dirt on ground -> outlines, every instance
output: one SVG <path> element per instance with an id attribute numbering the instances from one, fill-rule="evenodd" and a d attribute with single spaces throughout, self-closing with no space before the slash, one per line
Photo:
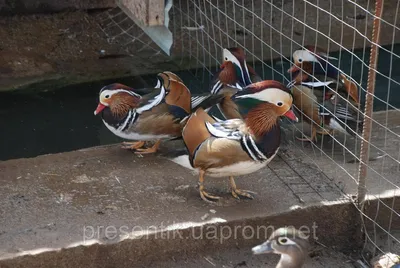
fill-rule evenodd
<path id="1" fill-rule="evenodd" d="M 3 17 L 0 21 L 0 62 L 1 70 L 0 77 L 11 77 L 41 75 L 50 71 L 63 71 L 61 67 L 65 62 L 82 61 L 83 59 L 90 61 L 99 58 L 101 49 L 108 50 L 112 49 L 111 45 L 104 41 L 103 34 L 98 26 L 91 16 L 84 12 L 69 12 L 49 15 L 35 15 L 25 16 Z M 84 62 L 82 68 L 85 69 Z"/>
<path id="2" fill-rule="evenodd" d="M 89 12 L 78 11 L 47 14 L 5 17 L 0 17 L 0 91 L 19 87 L 24 84 L 28 84 L 39 81 L 64 78 L 68 80 L 64 84 L 71 84 L 93 80 L 99 80 L 111 77 L 117 77 L 157 72 L 154 68 L 155 62 L 161 62 L 166 60 L 166 56 L 160 55 L 150 60 L 150 56 L 157 54 L 159 50 L 143 32 L 140 28 L 134 25 L 133 21 L 127 21 L 133 30 L 128 36 L 124 35 L 125 41 L 127 37 L 138 44 L 130 49 L 142 49 L 140 53 L 134 55 L 121 44 L 122 39 L 116 39 L 115 36 L 110 37 L 102 30 L 107 29 L 107 25 L 116 26 L 108 20 L 108 14 L 105 10 Z M 118 11 L 123 15 L 122 11 Z"/>

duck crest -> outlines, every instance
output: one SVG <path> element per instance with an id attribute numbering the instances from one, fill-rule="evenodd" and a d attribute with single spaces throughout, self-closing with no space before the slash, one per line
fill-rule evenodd
<path id="1" fill-rule="evenodd" d="M 123 84 L 118 83 L 114 83 L 109 85 L 103 87 L 103 88 L 100 89 L 100 93 L 104 91 L 105 90 L 116 90 L 118 89 L 123 90 L 132 91 L 132 88 L 129 87 Z"/>
<path id="2" fill-rule="evenodd" d="M 327 56 L 327 52 L 326 50 L 322 48 L 317 46 L 307 45 L 303 47 L 307 48 L 306 49 L 318 55 L 326 57 Z"/>

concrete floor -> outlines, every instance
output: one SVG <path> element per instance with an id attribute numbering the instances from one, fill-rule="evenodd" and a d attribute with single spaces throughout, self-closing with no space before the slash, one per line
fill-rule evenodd
<path id="1" fill-rule="evenodd" d="M 151 264 L 151 267 L 158 268 L 168 267 L 183 268 L 195 268 L 199 267 L 210 268 L 214 267 L 229 268 L 263 268 L 267 267 L 274 268 L 279 260 L 279 256 L 274 254 L 253 256 L 250 252 L 250 248 L 245 249 L 233 249 L 213 255 L 201 255 L 197 258 L 193 258 L 176 261 L 172 259 L 170 261 L 162 262 L 155 262 Z M 354 267 L 349 257 L 343 254 L 329 250 L 320 249 L 320 250 L 316 252 L 314 256 L 310 257 L 305 263 L 305 267 L 309 268 L 326 267 L 331 267 L 352 268 Z"/>
<path id="2" fill-rule="evenodd" d="M 378 198 L 390 196 L 397 193 L 400 186 L 400 119 L 400 111 L 390 111 L 374 112 L 371 137 L 370 150 L 366 182 L 367 196 L 371 198 Z M 309 125 L 298 124 L 288 136 L 289 142 L 293 147 L 295 151 L 299 153 L 299 157 L 308 159 L 347 194 L 353 194 L 357 193 L 357 186 L 359 166 L 359 158 L 361 145 L 361 137 L 356 139 L 352 137 L 339 135 L 335 136 L 335 140 L 329 137 L 320 138 L 318 142 L 312 146 L 308 143 L 300 143 L 291 141 L 294 136 L 301 136 L 301 132 L 309 133 L 310 129 Z"/>
<path id="3" fill-rule="evenodd" d="M 207 221 L 228 221 L 283 212 L 299 206 L 304 206 L 317 202 L 340 199 L 341 194 L 323 174 L 311 174 L 308 165 L 302 165 L 298 159 L 278 157 L 268 168 L 255 173 L 246 178 L 238 178 L 236 182 L 239 187 L 258 192 L 256 199 L 235 201 L 229 193 L 228 180 L 208 179 L 206 183 L 207 190 L 225 197 L 221 206 L 211 206 L 200 199 L 197 187 L 197 176 L 192 175 L 188 170 L 176 165 L 166 158 L 154 155 L 138 156 L 121 149 L 116 145 L 26 159 L 13 160 L 1 162 L 0 174 L 2 194 L 8 202 L 1 203 L 2 214 L 10 216 L 2 217 L 0 243 L 3 252 L 16 252 L 44 247 L 63 247 L 71 243 L 82 240 L 83 226 L 111 225 L 120 226 L 127 224 L 133 226 L 160 226 L 161 222 L 166 227 L 176 223 L 190 225 Z M 210 213 L 210 209 L 214 209 L 216 213 Z"/>
<path id="4" fill-rule="evenodd" d="M 179 141 L 164 143 L 160 154 L 139 156 L 122 149 L 117 145 L 92 148 L 65 153 L 0 162 L 0 195 L 3 201 L 0 205 L 0 261 L 26 254 L 32 254 L 81 245 L 116 243 L 125 239 L 122 230 L 139 234 L 148 231 L 183 229 L 210 223 L 222 223 L 243 224 L 250 219 L 274 215 L 316 205 L 343 202 L 351 195 L 356 193 L 356 185 L 351 175 L 357 170 L 357 163 L 351 163 L 351 159 L 340 154 L 340 150 L 327 150 L 339 166 L 320 154 L 315 147 L 292 140 L 291 134 L 287 134 L 285 144 L 277 157 L 270 163 L 269 167 L 236 181 L 238 187 L 258 192 L 254 200 L 234 200 L 230 194 L 227 179 L 206 179 L 207 191 L 223 196 L 223 200 L 219 206 L 209 205 L 200 199 L 197 186 L 197 176 L 167 159 L 170 152 L 183 145 Z M 246 247 L 237 249 L 220 247 L 220 251 L 205 254 L 195 258 L 173 260 L 174 256 L 151 267 L 165 267 L 165 261 L 171 267 L 197 267 L 211 261 L 217 267 L 239 267 L 244 262 L 249 267 L 271 267 L 277 257 L 250 257 L 249 250 L 257 241 L 249 241 Z M 395 188 L 392 184 L 400 186 L 397 163 L 382 156 L 371 162 L 371 167 L 377 169 L 391 184 L 384 183 L 370 171 L 368 181 L 368 193 L 374 195 L 387 193 Z M 348 258 L 336 253 L 328 246 L 321 258 L 311 259 L 312 267 L 330 267 L 326 263 L 344 263 Z M 399 151 L 399 139 L 395 137 L 383 147 L 381 129 L 373 129 L 373 143 L 390 155 L 396 155 Z M 390 116 L 392 130 L 399 135 L 398 113 L 392 112 Z M 337 228 L 336 224 L 350 216 L 337 210 L 339 215 L 329 228 Z M 317 222 L 325 220 L 320 211 L 315 216 Z M 117 235 L 111 237 L 107 230 L 110 225 Z M 161 252 L 147 252 L 154 255 L 153 263 Z M 377 157 L 378 151 L 372 150 L 371 157 Z M 324 145 L 324 152 L 330 143 L 328 139 Z M 324 237 L 333 241 L 337 237 Z M 285 223 L 291 225 L 290 217 Z"/>

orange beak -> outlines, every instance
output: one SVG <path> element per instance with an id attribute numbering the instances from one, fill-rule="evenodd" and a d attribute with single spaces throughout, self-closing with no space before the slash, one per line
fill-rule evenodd
<path id="1" fill-rule="evenodd" d="M 296 122 L 298 122 L 298 119 L 294 113 L 292 109 L 288 110 L 284 115 L 286 117 Z"/>
<path id="2" fill-rule="evenodd" d="M 94 115 L 96 115 L 100 113 L 106 106 L 100 103 L 99 103 L 95 111 L 94 110 Z"/>

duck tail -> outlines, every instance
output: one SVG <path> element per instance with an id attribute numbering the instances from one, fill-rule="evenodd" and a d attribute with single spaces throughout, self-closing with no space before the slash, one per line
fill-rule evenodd
<path id="1" fill-rule="evenodd" d="M 222 100 L 224 96 L 219 94 L 215 95 L 207 93 L 202 94 L 194 96 L 191 97 L 191 108 L 192 112 L 194 112 L 200 108 L 204 109 L 206 111 L 210 110 L 212 107 L 220 103 Z"/>

